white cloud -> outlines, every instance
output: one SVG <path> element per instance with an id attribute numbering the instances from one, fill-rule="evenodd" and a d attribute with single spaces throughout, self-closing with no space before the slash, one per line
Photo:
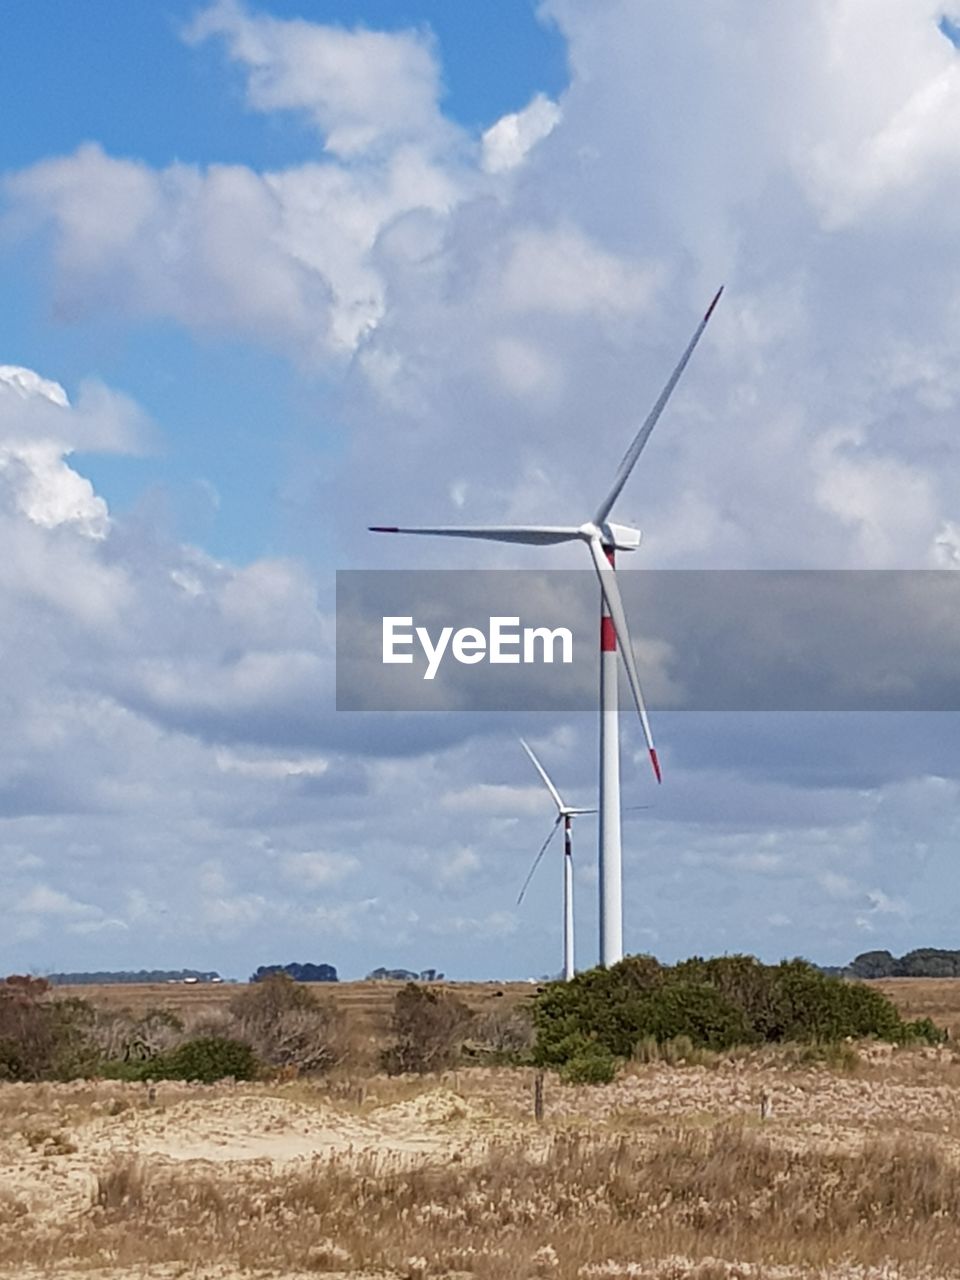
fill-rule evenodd
<path id="1" fill-rule="evenodd" d="M 821 887 L 830 898 L 849 899 L 860 895 L 857 885 L 847 876 L 828 870 L 823 872 L 817 877 Z"/>
<path id="2" fill-rule="evenodd" d="M 157 172 L 136 161 L 113 159 L 93 144 L 80 147 L 74 155 L 43 162 L 7 180 L 7 190 L 25 227 L 51 226 L 60 270 L 58 289 L 62 306 L 78 314 L 105 305 L 138 315 L 169 317 L 198 331 L 237 331 L 310 362 L 344 355 L 380 317 L 384 308 L 383 285 L 369 258 L 378 235 L 389 222 L 411 209 L 446 209 L 456 200 L 456 178 L 415 150 L 402 149 L 372 168 L 354 172 L 332 163 L 261 175 L 241 166 L 211 166 L 205 170 L 178 164 Z M 126 197 L 132 187 L 138 195 L 134 203 Z"/>
<path id="3" fill-rule="evenodd" d="M 0 365 L 0 480 L 19 510 L 34 524 L 49 529 L 68 524 L 74 531 L 93 538 L 104 538 L 109 524 L 106 503 L 94 493 L 91 483 L 68 466 L 64 459 L 77 448 L 100 451 L 135 452 L 142 446 L 148 429 L 144 415 L 125 397 L 95 382 L 82 386 L 77 408 L 72 407 L 63 387 L 27 368 Z"/>
<path id="4" fill-rule="evenodd" d="M 47 230 L 59 313 L 78 323 L 103 311 L 128 323 L 159 315 L 196 332 L 238 334 L 342 379 L 330 402 L 344 433 L 322 508 L 331 525 L 377 519 L 560 519 L 588 514 L 718 283 L 728 291 L 617 512 L 644 523 L 643 566 L 953 566 L 960 555 L 960 458 L 956 446 L 960 280 L 956 257 L 958 59 L 927 0 L 819 0 L 801 7 L 728 0 L 713 13 L 688 0 L 657 12 L 629 1 L 548 0 L 543 9 L 567 38 L 571 83 L 556 105 L 541 96 L 473 139 L 441 115 L 439 56 L 429 37 L 286 22 L 228 2 L 207 7 L 189 37 L 221 39 L 256 111 L 299 111 L 321 134 L 324 154 L 278 173 L 215 163 L 155 167 L 87 146 L 7 178 L 8 227 Z M 477 972 L 495 949 L 505 971 L 544 971 L 558 940 L 547 875 L 520 930 L 510 903 L 550 811 L 491 722 L 365 727 L 332 717 L 331 644 L 310 572 L 275 558 L 239 568 L 187 547 L 141 545 L 70 462 L 71 450 L 143 448 L 143 416 L 114 392 L 92 386 L 67 405 L 54 386 L 8 369 L 0 419 L 0 630 L 10 731 L 0 756 L 10 901 L 26 901 L 34 889 L 23 851 L 40 858 L 58 910 L 96 900 L 99 912 L 73 921 L 137 920 L 155 903 L 156 946 L 201 947 L 210 912 L 223 945 L 337 947 L 326 959 L 363 970 L 373 936 L 412 947 L 425 926 L 444 931 L 443 949 Z M 627 822 L 628 937 L 691 950 L 754 945 L 832 949 L 857 919 L 897 940 L 919 917 L 948 930 L 950 913 L 914 868 L 950 869 L 956 834 L 949 804 L 904 787 L 904 775 L 955 771 L 946 727 L 903 735 L 889 727 L 711 726 L 673 720 L 661 732 L 671 780 L 654 811 Z M 515 549 L 423 545 L 355 551 L 368 564 L 533 563 Z M 595 787 L 594 721 L 553 742 L 581 794 Z M 353 861 L 376 879 L 376 898 L 349 898 Z M 469 917 L 437 912 L 439 896 L 471 896 Z M 116 875 L 93 888 L 83 870 L 108 856 Z M 773 877 L 790 899 L 790 920 L 768 908 Z M 324 889 L 322 905 L 298 900 L 297 879 Z M 67 915 L 18 913 L 22 928 Z M 219 868 L 198 895 L 197 866 Z M 586 840 L 579 882 L 594 874 Z M 645 669 L 669 656 L 642 650 Z"/>
<path id="5" fill-rule="evenodd" d="M 951 520 L 944 520 L 934 539 L 934 557 L 937 567 L 948 569 L 960 568 L 960 524 Z"/>
<path id="6" fill-rule="evenodd" d="M 351 856 L 321 852 L 299 852 L 285 855 L 281 860 L 282 874 L 291 884 L 309 889 L 330 886 L 340 882 L 358 870 L 359 866 L 357 859 Z"/>
<path id="7" fill-rule="evenodd" d="M 221 771 L 257 778 L 270 779 L 309 777 L 321 777 L 328 772 L 330 765 L 329 759 L 321 757 L 283 758 L 268 756 L 262 756 L 251 758 L 226 749 L 216 751 L 216 762 Z"/>
<path id="8" fill-rule="evenodd" d="M 899 547 L 934 542 L 940 516 L 934 479 L 919 468 L 894 456 L 879 454 L 866 447 L 865 432 L 857 430 L 823 433 L 814 450 L 815 464 L 819 473 L 815 490 L 816 498 L 822 506 L 855 531 L 860 560 L 863 565 L 881 567 L 897 561 Z"/>
<path id="9" fill-rule="evenodd" d="M 482 140 L 482 165 L 488 173 L 498 173 L 510 171 L 522 164 L 533 147 L 549 135 L 560 121 L 562 113 L 558 104 L 539 92 L 522 111 L 506 114 L 483 133 Z"/>
<path id="10" fill-rule="evenodd" d="M 15 450 L 0 449 L 0 474 L 14 490 L 17 506 L 33 524 L 50 529 L 69 523 L 79 532 L 91 538 L 104 538 L 109 522 L 106 503 L 94 493 L 92 484 L 65 464 L 60 446 L 54 443 L 21 446 Z"/>
<path id="11" fill-rule="evenodd" d="M 659 274 L 655 269 L 642 269 L 596 246 L 578 228 L 561 226 L 549 229 L 524 229 L 515 236 L 504 274 L 503 286 L 504 302 L 508 311 L 544 311 L 565 314 L 587 313 L 598 309 L 616 312 L 635 312 L 647 308 L 652 300 Z"/>
<path id="12" fill-rule="evenodd" d="M 16 366 L 0 365 L 0 383 L 6 391 L 15 392 L 22 400 L 35 403 L 37 399 L 43 399 L 61 408 L 69 408 L 69 402 L 66 392 L 61 385 L 51 380 L 42 378 L 32 370 Z"/>
<path id="13" fill-rule="evenodd" d="M 61 891 L 53 889 L 46 885 L 40 884 L 31 889 L 16 905 L 16 910 L 26 914 L 50 916 L 72 919 L 87 917 L 99 917 L 102 912 L 94 905 L 74 900 Z"/>
<path id="14" fill-rule="evenodd" d="M 305 112 L 324 136 L 326 149 L 345 158 L 408 139 L 448 135 L 450 128 L 437 107 L 441 81 L 430 38 L 422 32 L 387 33 L 359 28 L 351 30 L 298 20 L 288 21 L 251 13 L 235 0 L 218 0 L 198 15 L 186 30 L 187 39 L 193 42 L 216 36 L 224 38 L 231 58 L 247 70 L 248 104 L 259 111 L 293 110 Z"/>

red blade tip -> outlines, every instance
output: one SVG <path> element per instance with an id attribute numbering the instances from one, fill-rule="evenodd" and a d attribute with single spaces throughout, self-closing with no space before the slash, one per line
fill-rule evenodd
<path id="1" fill-rule="evenodd" d="M 369 526 L 368 531 L 384 533 L 399 533 L 399 527 L 373 526 Z"/>
<path id="2" fill-rule="evenodd" d="M 724 290 L 724 286 L 721 285 L 709 306 L 704 318 L 704 323 L 706 323 L 710 318 Z"/>
<path id="3" fill-rule="evenodd" d="M 649 750 L 651 761 L 658 784 L 662 782 L 661 771 L 657 755 L 656 749 L 651 747 Z"/>

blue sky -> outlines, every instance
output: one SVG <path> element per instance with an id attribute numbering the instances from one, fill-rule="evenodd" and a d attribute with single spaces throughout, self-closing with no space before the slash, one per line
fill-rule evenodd
<path id="1" fill-rule="evenodd" d="M 0 333 L 8 362 L 36 365 L 48 354 L 65 384 L 94 372 L 114 386 L 131 388 L 162 429 L 156 453 L 147 459 L 78 459 L 113 506 L 130 507 L 148 490 L 160 491 L 179 532 L 226 556 L 242 558 L 300 550 L 311 512 L 296 505 L 302 468 L 322 466 L 329 450 L 337 451 L 338 428 L 321 377 L 295 387 L 284 359 L 212 333 L 199 344 L 164 322 L 134 329 L 106 314 L 75 324 L 58 319 L 44 286 L 44 264 L 18 261 L 19 251 L 5 259 Z M 138 158 L 153 165 L 235 163 L 274 170 L 317 158 L 317 136 L 294 111 L 266 117 L 246 108 L 241 80 L 215 44 L 189 48 L 181 34 L 200 6 L 194 3 L 119 6 L 107 0 L 76 6 L 13 0 L 0 89 L 0 114 L 18 127 L 8 133 L 3 150 L 4 167 L 11 170 L 96 140 L 111 154 Z M 473 132 L 527 103 L 535 92 L 560 93 L 566 78 L 564 42 L 551 22 L 538 20 L 534 4 L 501 0 L 480 7 L 442 2 L 402 5 L 384 0 L 371 4 L 277 3 L 268 9 L 276 17 L 300 17 L 348 28 L 430 29 L 440 49 L 446 113 Z M 275 449 L 263 449 L 265 422 L 276 429 Z M 215 511 L 204 498 L 204 485 L 213 485 L 221 503 Z M 321 538 L 315 551 L 330 554 Z"/>
<path id="2" fill-rule="evenodd" d="M 958 568 L 960 560 L 958 177 L 960 82 L 955 13 L 921 0 L 767 7 L 731 0 L 721 17 L 688 0 L 665 9 L 618 0 L 320 4 L 302 0 L 59 4 L 14 0 L 6 6 L 0 192 L 0 367 L 0 466 L 0 690 L 8 728 L 0 754 L 0 898 L 10 906 L 0 969 L 195 965 L 234 974 L 285 959 L 331 961 L 351 976 L 383 963 L 505 978 L 558 967 L 560 867 L 548 867 L 518 913 L 513 891 L 551 816 L 515 742 L 514 716 L 344 717 L 333 710 L 333 571 L 339 567 L 529 566 L 512 548 L 383 544 L 363 532 L 368 522 L 582 520 L 605 490 L 622 451 L 719 282 L 725 299 L 617 509 L 645 530 L 637 568 Z M 842 961 L 868 946 L 954 945 L 957 767 L 954 717 L 672 717 L 657 718 L 666 783 L 653 798 L 637 725 L 624 722 L 624 784 L 637 803 L 655 802 L 625 839 L 626 945 L 665 956 L 732 949 Z M 595 796 L 595 718 L 547 716 L 524 726 L 565 788 L 585 805 Z M 583 961 L 596 951 L 595 831 L 578 832 L 578 923 Z M 643 680 L 656 692 L 685 677 L 652 618 L 636 621 Z"/>

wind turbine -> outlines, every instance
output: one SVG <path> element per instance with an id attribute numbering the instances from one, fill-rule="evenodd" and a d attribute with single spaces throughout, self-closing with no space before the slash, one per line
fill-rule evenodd
<path id="1" fill-rule="evenodd" d="M 617 689 L 617 650 L 619 646 L 657 782 L 661 782 L 661 771 L 642 692 L 615 570 L 615 552 L 636 550 L 642 537 L 639 529 L 611 522 L 609 516 L 654 428 L 685 369 L 723 292 L 722 285 L 712 300 L 679 361 L 621 461 L 612 486 L 591 519 L 578 526 L 517 525 L 400 527 L 396 526 L 370 526 L 372 532 L 461 537 L 535 545 L 551 545 L 577 540 L 587 544 L 601 588 L 599 881 L 600 885 L 600 965 L 616 964 L 623 956 L 622 919 L 622 871 L 619 721 Z"/>
<path id="2" fill-rule="evenodd" d="M 542 764 L 526 741 L 521 737 L 520 742 L 553 799 L 557 809 L 557 816 L 527 875 L 517 900 L 519 906 L 538 866 L 562 822 L 564 831 L 564 877 L 563 912 L 564 920 L 563 977 L 565 981 L 573 980 L 574 972 L 573 864 L 572 859 L 572 820 L 574 816 L 596 813 L 596 808 L 579 808 L 566 805 Z"/>

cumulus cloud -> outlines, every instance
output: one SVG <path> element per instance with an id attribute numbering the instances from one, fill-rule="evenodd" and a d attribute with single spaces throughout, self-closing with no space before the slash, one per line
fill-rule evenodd
<path id="1" fill-rule="evenodd" d="M 231 58 L 246 69 L 248 105 L 259 111 L 293 110 L 306 113 L 324 137 L 326 150 L 347 158 L 410 139 L 421 145 L 426 141 L 446 141 L 454 131 L 437 106 L 441 88 L 438 63 L 428 33 L 411 31 L 393 33 L 322 25 L 300 20 L 279 20 L 264 14 L 253 14 L 235 0 L 219 0 L 200 12 L 184 32 L 187 40 L 194 43 L 215 36 L 224 39 Z"/>
<path id="2" fill-rule="evenodd" d="M 584 519 L 718 284 L 728 293 L 617 511 L 644 524 L 644 566 L 926 567 L 958 564 L 960 274 L 956 262 L 958 56 L 929 0 L 819 0 L 804 6 L 680 1 L 659 13 L 625 0 L 546 0 L 542 10 L 566 38 L 571 82 L 556 104 L 541 96 L 472 137 L 442 113 L 441 51 L 424 31 L 385 33 L 285 20 L 224 0 L 200 10 L 186 38 L 221 42 L 256 112 L 298 112 L 317 129 L 317 158 L 276 173 L 217 163 L 157 167 L 89 145 L 7 176 L 7 227 L 50 253 L 60 316 L 166 317 L 194 331 L 242 335 L 329 375 L 345 445 L 315 504 L 342 528 L 380 520 Z M 543 838 L 534 795 L 493 725 L 332 721 L 329 638 L 307 570 L 277 559 L 238 568 L 186 547 L 144 548 L 69 461 L 71 449 L 132 447 L 143 426 L 129 402 L 95 386 L 67 405 L 55 390 L 8 370 L 0 401 L 2 649 L 22 736 L 6 745 L 2 793 L 10 807 L 11 884 L 21 902 L 48 871 L 21 861 L 66 848 L 63 893 L 113 919 L 150 909 L 159 939 L 200 935 L 205 903 L 222 937 L 331 937 L 362 967 L 364 935 L 414 945 L 438 893 L 450 908 L 431 927 L 477 971 L 495 934 L 503 962 L 520 971 L 557 941 L 549 904 L 518 933 L 502 889 Z M 778 955 L 800 940 L 830 960 L 838 939 L 872 924 L 894 945 L 922 913 L 931 932 L 950 927 L 936 878 L 948 871 L 957 831 L 932 779 L 957 773 L 951 730 L 905 721 L 814 728 L 783 719 L 725 724 L 665 719 L 662 746 L 673 790 L 628 828 L 628 937 L 655 939 L 663 953 L 747 945 Z M 526 564 L 516 548 L 352 544 L 364 564 Z M 574 792 L 593 785 L 593 720 L 554 740 L 552 764 Z M 139 880 L 86 888 L 93 852 L 117 847 L 107 816 L 122 813 Z M 284 868 L 315 878 L 316 901 L 298 902 Z M 213 858 L 223 869 L 221 886 L 199 884 L 197 868 Z M 356 885 L 371 867 L 386 878 L 373 896 Z M 772 878 L 792 909 L 769 912 Z M 329 856 L 358 861 L 337 880 Z"/>
<path id="3" fill-rule="evenodd" d="M 84 384 L 76 407 L 72 407 L 63 386 L 22 367 L 0 365 L 0 472 L 9 498 L 31 523 L 49 529 L 66 524 L 88 537 L 103 538 L 108 525 L 106 505 L 94 492 L 90 482 L 66 465 L 65 458 L 77 449 L 127 453 L 140 451 L 150 431 L 145 416 L 130 399 L 97 383 Z"/>
<path id="4" fill-rule="evenodd" d="M 416 210 L 446 211 L 458 201 L 467 174 L 460 157 L 467 140 L 439 111 L 440 75 L 431 40 L 424 33 L 351 30 L 252 14 L 232 0 L 221 0 L 199 13 L 184 33 L 191 43 L 218 36 L 248 75 L 248 102 L 258 110 L 296 109 L 307 113 L 322 134 L 329 160 L 261 174 L 241 165 L 173 165 L 158 171 L 138 161 L 108 157 L 96 143 L 80 147 L 73 155 L 43 161 L 8 179 L 9 225 L 23 234 L 47 227 L 60 268 L 58 287 L 60 309 L 74 316 L 103 305 L 142 315 L 167 316 L 200 331 L 236 330 L 313 364 L 348 355 L 384 313 L 384 282 L 371 257 L 378 236 L 397 219 Z"/>
<path id="5" fill-rule="evenodd" d="M 515 169 L 523 162 L 532 148 L 551 133 L 561 118 L 561 110 L 557 103 L 541 93 L 535 95 L 529 104 L 520 111 L 507 114 L 485 131 L 482 137 L 482 165 L 488 173 L 499 173 Z"/>

